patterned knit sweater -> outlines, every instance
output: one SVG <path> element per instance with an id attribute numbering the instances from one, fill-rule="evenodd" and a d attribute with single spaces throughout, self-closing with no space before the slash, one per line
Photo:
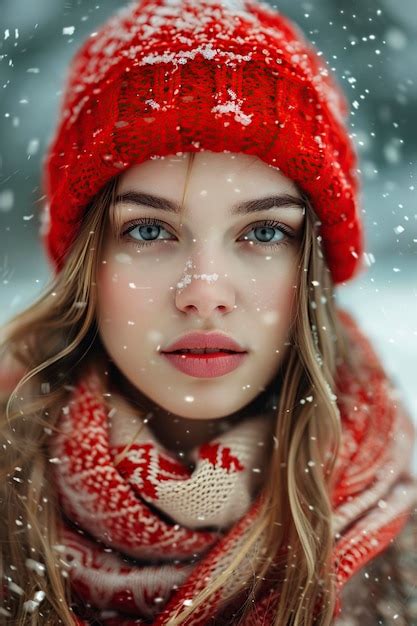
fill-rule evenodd
<path id="1" fill-rule="evenodd" d="M 405 528 L 393 542 L 390 547 L 360 570 L 345 586 L 341 594 L 342 611 L 334 626 L 417 626 L 417 510 Z"/>

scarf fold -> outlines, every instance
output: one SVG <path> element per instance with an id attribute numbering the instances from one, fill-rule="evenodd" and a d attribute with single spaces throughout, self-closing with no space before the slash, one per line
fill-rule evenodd
<path id="1" fill-rule="evenodd" d="M 228 431 L 193 449 L 190 455 L 191 467 L 164 448 L 147 425 L 147 419 L 127 418 L 108 406 L 105 390 L 93 369 L 73 389 L 69 405 L 63 409 L 58 425 L 60 430 L 51 440 L 50 451 L 54 458 L 53 475 L 62 512 L 59 550 L 68 569 L 78 624 L 100 623 L 106 626 L 163 625 L 183 606 L 192 605 L 193 597 L 219 576 L 235 557 L 242 542 L 249 534 L 265 501 L 261 488 L 273 433 L 271 420 L 266 414 L 243 420 Z M 337 461 L 335 486 L 331 495 L 333 507 L 334 563 L 338 591 L 363 566 L 383 550 L 405 525 L 417 500 L 417 487 L 409 472 L 414 438 L 413 426 L 368 340 L 362 335 L 352 317 L 339 309 L 339 316 L 348 333 L 352 350 L 356 352 L 361 376 L 353 376 L 344 364 L 338 369 L 337 394 L 342 426 L 342 441 Z M 253 559 L 259 556 L 260 539 L 252 545 L 227 589 L 221 588 L 184 622 L 188 626 L 203 626 L 213 616 L 245 600 L 244 589 L 253 576 Z M 279 591 L 265 586 L 245 624 L 272 623 L 279 597 Z"/>

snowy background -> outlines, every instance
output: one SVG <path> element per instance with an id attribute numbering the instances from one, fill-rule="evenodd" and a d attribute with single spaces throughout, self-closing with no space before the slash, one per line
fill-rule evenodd
<path id="1" fill-rule="evenodd" d="M 351 105 L 349 128 L 358 149 L 363 184 L 362 200 L 369 268 L 354 281 L 338 288 L 339 302 L 354 314 L 373 342 L 389 373 L 403 393 L 405 403 L 417 425 L 417 377 L 415 363 L 417 355 L 417 125 L 415 121 L 417 98 L 417 15 L 415 0 L 312 0 L 308 2 L 282 0 L 271 4 L 293 19 L 323 53 L 348 97 Z M 96 4 L 90 0 L 1 0 L 0 37 L 0 325 L 32 301 L 40 292 L 50 276 L 50 268 L 38 241 L 39 207 L 42 202 L 40 175 L 43 156 L 55 126 L 63 83 L 69 61 L 81 42 L 126 1 L 106 0 Z M 414 465 L 417 471 L 417 450 Z"/>

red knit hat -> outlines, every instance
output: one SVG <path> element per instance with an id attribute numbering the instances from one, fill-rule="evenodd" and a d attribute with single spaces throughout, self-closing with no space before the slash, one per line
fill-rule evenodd
<path id="1" fill-rule="evenodd" d="M 115 175 L 152 157 L 207 150 L 218 152 L 226 151 L 253 155 L 278 168 L 308 195 L 319 219 L 325 257 L 335 283 L 350 279 L 363 263 L 363 232 L 359 214 L 355 151 L 344 124 L 348 109 L 343 94 L 316 52 L 294 25 L 264 2 L 230 0 L 138 0 L 117 13 L 96 33 L 92 33 L 75 55 L 71 65 L 61 108 L 61 119 L 44 161 L 43 185 L 46 196 L 43 235 L 48 252 L 58 272 L 62 267 L 67 253 L 78 232 L 85 208 L 94 195 Z"/>

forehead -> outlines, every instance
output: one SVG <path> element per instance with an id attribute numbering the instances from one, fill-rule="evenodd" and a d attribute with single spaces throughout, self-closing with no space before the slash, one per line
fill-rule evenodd
<path id="1" fill-rule="evenodd" d="M 204 197 L 210 194 L 212 198 L 221 195 L 235 203 L 239 196 L 253 197 L 260 194 L 265 195 L 270 192 L 290 193 L 299 197 L 300 195 L 296 185 L 280 171 L 264 162 L 256 156 L 243 154 L 205 151 L 194 154 L 193 165 L 190 165 L 190 154 L 174 155 L 149 160 L 134 166 L 122 174 L 118 186 L 118 193 L 139 188 L 144 191 L 168 197 L 181 202 L 186 182 L 187 182 L 187 198 Z"/>

